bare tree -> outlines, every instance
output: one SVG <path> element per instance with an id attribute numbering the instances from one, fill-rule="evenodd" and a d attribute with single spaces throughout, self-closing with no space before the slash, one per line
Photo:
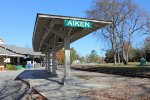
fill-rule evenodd
<path id="1" fill-rule="evenodd" d="M 147 18 L 148 20 L 146 25 L 148 29 L 147 32 L 149 35 L 150 33 L 150 17 Z"/>
<path id="2" fill-rule="evenodd" d="M 147 16 L 145 12 L 140 9 L 139 8 L 136 4 L 133 3 L 129 0 L 128 3 L 128 12 L 131 12 L 125 17 L 127 17 L 126 20 L 122 21 L 120 25 L 123 27 L 119 28 L 116 29 L 120 29 L 119 31 L 121 34 L 121 36 L 119 37 L 121 41 L 120 41 L 122 44 L 122 52 L 124 64 L 127 64 L 128 62 L 129 54 L 132 43 L 132 38 L 133 34 L 135 34 L 139 35 L 141 33 L 145 33 L 147 30 L 146 26 L 147 22 L 147 17 L 145 16 Z M 125 47 L 126 45 L 126 49 Z"/>
<path id="3" fill-rule="evenodd" d="M 99 0 L 95 1 L 95 3 L 94 8 L 87 11 L 87 13 L 88 17 L 96 19 L 109 20 L 113 21 L 112 22 L 111 26 L 109 27 L 105 27 L 107 28 L 102 29 L 103 36 L 108 39 L 110 44 L 111 44 L 111 48 L 113 52 L 114 58 L 114 63 L 116 66 L 116 56 L 117 52 L 120 52 L 117 50 L 119 45 L 118 46 L 119 42 L 118 40 L 117 42 L 117 38 L 116 29 L 117 27 L 121 22 L 122 21 L 127 17 L 125 17 L 128 13 L 129 12 L 125 13 L 124 14 L 124 10 L 126 6 L 125 3 L 126 5 L 125 1 L 121 2 L 118 0 Z M 121 17 L 119 16 L 122 15 Z M 119 53 L 118 54 L 119 56 Z"/>
<path id="4" fill-rule="evenodd" d="M 137 31 L 139 32 L 142 30 L 144 30 L 145 24 L 145 19 L 143 15 L 142 16 L 143 12 L 141 11 L 139 11 L 138 6 L 130 0 L 96 0 L 94 4 L 95 4 L 92 9 L 87 10 L 87 17 L 102 20 L 112 21 L 112 23 L 110 27 L 106 27 L 101 30 L 98 34 L 103 36 L 105 39 L 110 40 L 108 41 L 111 45 L 111 48 L 113 52 L 114 58 L 114 64 L 116 64 L 116 56 L 118 59 L 118 63 L 120 63 L 120 53 L 118 52 L 122 51 L 123 60 L 126 65 L 128 61 L 128 56 L 131 44 L 131 39 L 133 34 L 137 33 Z M 127 51 L 125 52 L 124 44 L 125 42 L 128 43 L 128 49 L 126 49 Z"/>

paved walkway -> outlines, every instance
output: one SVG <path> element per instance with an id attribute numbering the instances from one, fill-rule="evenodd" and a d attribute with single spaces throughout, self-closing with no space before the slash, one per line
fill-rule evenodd
<path id="1" fill-rule="evenodd" d="M 0 72 L 0 100 L 21 100 L 24 95 L 26 94 L 27 90 L 27 86 L 25 84 L 18 80 L 15 80 L 15 79 L 18 75 L 19 74 L 23 72 L 23 70 L 21 71 L 6 71 Z"/>
<path id="2" fill-rule="evenodd" d="M 150 84 L 150 79 L 148 78 L 139 78 L 125 77 L 117 75 L 113 75 L 101 73 L 88 72 L 72 70 L 71 73 L 72 77 L 70 85 L 63 86 L 61 83 L 63 77 L 63 73 L 61 70 L 57 71 L 58 77 L 54 77 L 54 76 L 48 73 L 42 68 L 39 69 L 35 69 L 18 71 L 9 71 L 1 72 L 0 75 L 0 100 L 26 100 L 28 96 L 30 96 L 27 92 L 31 93 L 31 90 L 34 89 L 36 90 L 45 97 L 49 100 L 92 100 L 90 99 L 102 100 L 107 99 L 105 100 L 116 99 L 122 98 L 125 100 L 135 100 L 136 97 L 136 100 L 150 100 Z M 31 88 L 28 91 L 26 85 L 20 81 L 15 81 L 13 80 L 17 77 L 18 77 L 29 83 Z M 30 99 L 32 100 L 31 96 L 30 98 Z"/>
<path id="3" fill-rule="evenodd" d="M 30 83 L 30 87 L 35 89 L 41 94 L 49 100 L 89 100 L 90 98 L 84 96 L 80 96 L 79 93 L 82 91 L 80 90 L 95 88 L 99 87 L 100 88 L 106 88 L 110 86 L 104 85 L 99 86 L 95 87 L 94 88 L 91 82 L 91 84 L 85 80 L 84 79 L 80 79 L 76 77 L 72 77 L 71 82 L 71 84 L 65 86 L 61 85 L 62 77 L 63 77 L 63 73 L 61 71 L 57 71 L 58 77 L 54 77 L 54 76 L 48 73 L 43 69 L 38 69 L 40 70 L 26 70 L 19 75 L 18 77 Z"/>

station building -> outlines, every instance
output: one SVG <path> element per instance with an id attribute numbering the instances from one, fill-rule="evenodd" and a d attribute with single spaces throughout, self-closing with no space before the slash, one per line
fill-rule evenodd
<path id="1" fill-rule="evenodd" d="M 22 65 L 22 67 L 24 67 L 28 64 L 30 63 L 30 65 L 31 63 L 34 68 L 35 66 L 35 62 L 37 66 L 39 63 L 40 65 L 41 61 L 43 61 L 44 57 L 44 55 L 39 52 L 34 52 L 32 49 L 28 48 L 21 47 L 13 45 L 9 45 L 5 44 L 4 40 L 2 39 L 0 39 L 0 70 L 4 70 L 4 65 L 7 64 L 18 65 Z"/>

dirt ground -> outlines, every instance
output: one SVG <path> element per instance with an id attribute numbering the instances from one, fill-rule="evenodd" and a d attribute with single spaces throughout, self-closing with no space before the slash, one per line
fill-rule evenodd
<path id="1" fill-rule="evenodd" d="M 111 77 L 113 78 L 109 77 L 110 78 L 104 77 L 108 79 L 102 79 L 104 78 L 96 77 L 98 78 L 93 78 L 88 81 L 91 81 L 98 84 L 98 83 L 101 84 L 107 84 L 111 86 L 110 88 L 101 89 L 85 90 L 81 91 L 81 95 L 86 96 L 88 96 L 95 100 L 150 100 L 150 80 L 148 79 L 131 78 L 125 77 L 127 78 L 117 77 L 119 78 Z"/>
<path id="2" fill-rule="evenodd" d="M 148 73 L 148 76 L 145 75 L 140 73 L 140 75 L 145 76 L 147 77 L 142 77 L 134 76 L 135 75 L 128 76 L 121 74 L 110 73 L 101 70 L 100 73 L 97 68 L 96 72 L 91 72 L 88 70 L 80 71 L 75 70 L 73 73 L 73 75 L 78 77 L 89 81 L 90 82 L 98 84 L 106 84 L 110 86 L 111 87 L 105 88 L 95 88 L 87 90 L 81 90 L 80 95 L 83 96 L 87 96 L 91 98 L 93 100 L 150 100 L 150 78 Z M 129 73 L 132 74 L 132 72 Z M 143 73 L 143 71 L 141 72 Z M 101 73 L 102 71 L 103 73 Z"/>

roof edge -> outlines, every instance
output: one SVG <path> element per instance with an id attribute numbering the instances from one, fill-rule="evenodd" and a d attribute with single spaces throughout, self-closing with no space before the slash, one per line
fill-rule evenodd
<path id="1" fill-rule="evenodd" d="M 109 24 L 113 23 L 111 22 L 113 21 L 108 21 L 102 20 L 92 19 L 80 17 L 64 16 L 62 15 L 56 15 L 48 14 L 44 14 L 38 13 L 37 15 L 37 19 L 39 17 L 46 17 L 55 18 L 68 19 L 79 20 L 83 20 L 95 22 L 101 22 Z M 37 21 L 37 20 L 36 19 L 36 21 Z"/>

